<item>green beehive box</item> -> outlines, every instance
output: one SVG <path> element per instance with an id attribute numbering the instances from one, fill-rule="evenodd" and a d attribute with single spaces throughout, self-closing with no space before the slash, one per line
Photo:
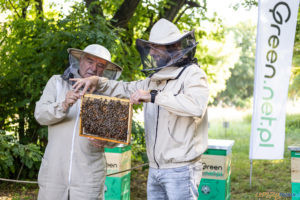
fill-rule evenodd
<path id="1" fill-rule="evenodd" d="M 230 199 L 230 175 L 227 180 L 223 180 L 207 179 L 202 179 L 199 188 L 199 200 L 201 199 L 212 200 Z"/>
<path id="2" fill-rule="evenodd" d="M 127 173 L 127 174 L 121 177 L 106 177 L 105 183 L 106 187 L 105 196 L 105 200 L 130 200 L 130 177 L 131 173 Z"/>
<path id="3" fill-rule="evenodd" d="M 234 143 L 234 140 L 208 140 L 208 148 L 206 152 L 202 156 L 203 172 L 202 177 L 198 191 L 199 191 L 199 200 L 229 200 L 231 195 L 230 192 L 230 178 L 231 172 L 230 168 L 231 162 L 231 149 Z"/>
<path id="4" fill-rule="evenodd" d="M 130 171 L 127 171 L 122 173 L 109 176 L 106 177 L 105 184 L 105 200 L 130 200 L 130 175 L 131 175 Z M 131 146 L 129 145 L 125 146 L 113 148 L 105 148 L 105 153 L 107 164 L 107 175 L 112 174 L 121 171 L 126 170 L 131 168 Z"/>
<path id="5" fill-rule="evenodd" d="M 292 200 L 300 200 L 300 146 L 289 146 L 288 148 L 291 152 L 291 178 L 292 192 L 291 197 L 292 195 Z"/>

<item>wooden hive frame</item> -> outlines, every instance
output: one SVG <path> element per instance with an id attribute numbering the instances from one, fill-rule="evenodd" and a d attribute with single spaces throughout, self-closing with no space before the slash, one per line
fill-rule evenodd
<path id="1" fill-rule="evenodd" d="M 130 144 L 131 137 L 132 123 L 132 119 L 133 109 L 132 105 L 129 100 L 130 99 L 124 99 L 113 97 L 104 96 L 100 95 L 89 94 L 85 94 L 81 99 L 81 109 L 80 114 L 79 131 L 79 135 L 81 136 L 88 137 L 100 140 L 116 143 L 126 144 L 126 145 Z M 82 107 L 84 102 L 86 98 L 99 99 L 105 99 L 109 101 L 117 101 L 124 102 L 129 104 L 128 119 L 127 139 L 126 142 L 106 138 L 92 135 L 88 135 L 84 134 L 83 130 L 82 121 Z"/>

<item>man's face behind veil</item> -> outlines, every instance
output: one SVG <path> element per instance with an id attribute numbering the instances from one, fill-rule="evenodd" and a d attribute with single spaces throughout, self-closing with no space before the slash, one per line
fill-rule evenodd
<path id="1" fill-rule="evenodd" d="M 162 45 L 151 45 L 149 54 L 153 59 L 154 63 L 156 67 L 161 67 L 166 65 L 171 59 L 171 58 L 167 50 L 166 46 Z"/>
<path id="2" fill-rule="evenodd" d="M 87 55 L 82 56 L 80 60 L 80 67 L 79 72 L 82 77 L 85 78 L 92 76 L 102 76 L 104 69 L 105 71 L 106 65 L 106 61 L 91 55 L 85 54 Z"/>

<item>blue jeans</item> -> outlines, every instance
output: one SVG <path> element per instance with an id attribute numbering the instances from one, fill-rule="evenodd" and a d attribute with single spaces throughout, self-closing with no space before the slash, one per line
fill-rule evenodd
<path id="1" fill-rule="evenodd" d="M 186 166 L 175 168 L 161 169 L 149 168 L 149 171 L 147 185 L 147 199 L 150 200 L 198 200 L 198 188 L 201 180 L 202 174 L 202 166 L 201 162 L 197 162 L 193 164 Z"/>

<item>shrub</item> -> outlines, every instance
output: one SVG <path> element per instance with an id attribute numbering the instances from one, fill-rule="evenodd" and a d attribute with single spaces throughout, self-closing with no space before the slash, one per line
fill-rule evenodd
<path id="1" fill-rule="evenodd" d="M 0 170 L 1 178 L 12 178 L 16 179 L 23 178 L 27 178 L 36 179 L 41 161 L 42 157 L 42 153 L 38 145 L 32 143 L 24 145 L 19 143 L 12 135 L 6 135 L 0 134 Z"/>
<path id="2" fill-rule="evenodd" d="M 139 161 L 144 163 L 148 162 L 146 151 L 146 147 L 144 134 L 144 130 L 143 126 L 139 122 L 133 121 L 132 128 L 132 140 L 131 145 L 132 143 L 132 159 L 136 161 Z"/>

